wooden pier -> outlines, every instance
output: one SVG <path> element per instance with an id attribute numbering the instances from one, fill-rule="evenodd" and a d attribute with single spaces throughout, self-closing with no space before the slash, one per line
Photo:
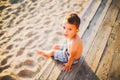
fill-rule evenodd
<path id="1" fill-rule="evenodd" d="M 120 1 L 118 0 L 89 0 L 89 1 L 82 13 L 80 15 L 82 23 L 81 22 L 80 28 L 80 32 L 79 34 L 82 40 L 83 44 L 83 52 L 78 64 L 73 65 L 71 70 L 67 72 L 61 71 L 63 64 L 54 60 L 55 59 L 49 59 L 43 67 L 40 72 L 35 78 L 35 80 L 120 80 L 120 38 L 120 15 L 119 8 L 120 10 L 119 3 Z"/>

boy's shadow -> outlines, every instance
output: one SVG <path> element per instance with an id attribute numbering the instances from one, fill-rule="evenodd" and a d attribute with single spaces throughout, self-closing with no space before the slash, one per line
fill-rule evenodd
<path id="1" fill-rule="evenodd" d="M 73 65 L 71 70 L 67 72 L 68 71 L 63 72 L 65 71 L 61 71 L 60 75 L 58 76 L 57 80 L 99 80 L 99 79 L 96 75 L 91 69 L 88 65 L 87 62 L 86 62 L 84 57 L 82 56 L 80 59 L 79 63 Z"/>

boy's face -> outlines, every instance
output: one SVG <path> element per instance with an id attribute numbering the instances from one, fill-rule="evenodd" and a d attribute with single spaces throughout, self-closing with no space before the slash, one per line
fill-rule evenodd
<path id="1" fill-rule="evenodd" d="M 74 24 L 71 24 L 67 22 L 65 24 L 64 22 L 63 30 L 64 28 L 63 32 L 65 37 L 71 39 L 75 37 L 79 30 L 79 28 L 78 30 Z"/>

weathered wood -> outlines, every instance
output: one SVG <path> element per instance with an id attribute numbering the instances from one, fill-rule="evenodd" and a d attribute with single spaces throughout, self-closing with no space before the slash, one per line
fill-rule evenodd
<path id="1" fill-rule="evenodd" d="M 88 9 L 91 4 L 92 4 L 93 0 L 89 0 L 84 7 L 83 11 L 78 15 L 82 18 L 85 13 Z"/>
<path id="2" fill-rule="evenodd" d="M 59 75 L 64 65 L 62 65 L 64 64 L 56 61 L 56 64 L 54 68 L 51 72 L 47 80 L 57 80 L 57 78 Z"/>
<path id="3" fill-rule="evenodd" d="M 98 10 L 90 24 L 89 27 L 82 38 L 84 48 L 83 49 L 83 53 L 82 53 L 84 57 L 85 57 L 90 47 L 91 46 L 94 39 L 99 28 L 99 27 L 101 24 L 106 14 L 108 7 L 108 3 L 110 5 L 111 0 L 107 1 L 108 0 L 103 0 L 103 1 L 100 6 Z M 106 4 L 107 4 L 107 5 L 106 6 Z"/>
<path id="4" fill-rule="evenodd" d="M 53 59 L 50 58 L 41 70 L 38 75 L 36 75 L 34 80 L 46 80 L 49 75 L 51 71 L 54 67 L 55 63 L 54 64 Z"/>
<path id="5" fill-rule="evenodd" d="M 81 16 L 81 20 L 80 29 L 79 35 L 81 38 L 89 25 L 97 10 L 101 2 L 101 0 L 92 0 L 90 6 L 89 6 L 84 14 L 84 15 Z"/>
<path id="6" fill-rule="evenodd" d="M 112 69 L 111 64 L 112 60 L 115 60 L 113 58 L 115 54 L 116 47 L 118 47 L 119 43 L 120 42 L 117 43 L 116 41 L 119 41 L 118 37 L 117 39 L 115 39 L 115 35 L 118 35 L 119 31 L 120 32 L 119 30 L 116 34 L 116 30 L 115 32 L 113 28 L 112 34 L 111 32 L 110 37 L 107 44 L 107 48 L 105 49 L 103 58 L 101 59 L 101 63 L 100 63 L 97 71 L 96 72 L 96 73 L 101 80 L 110 80 L 108 78 L 108 74 L 109 74 L 109 78 L 111 74 L 114 75 L 116 74 L 109 73 L 110 68 L 111 69 Z M 117 67 L 115 66 L 120 66 L 119 64 L 117 65 L 112 65 L 114 66 Z M 113 80 L 118 80 L 116 79 L 110 79 Z M 116 7 L 115 11 L 117 9 Z M 119 51 L 118 49 L 117 51 Z"/>
<path id="7" fill-rule="evenodd" d="M 119 12 L 119 16 L 114 26 L 113 30 L 111 34 L 112 42 L 111 42 L 114 46 L 113 45 L 114 51 L 114 53 L 113 60 L 112 60 L 110 69 L 108 73 L 108 77 L 107 80 L 120 80 L 120 14 Z"/>
<path id="8" fill-rule="evenodd" d="M 78 70 L 74 80 L 99 80 L 99 79 L 91 69 L 88 65 L 85 60 L 84 60 L 82 65 L 80 66 L 79 70 Z M 92 77 L 91 78 L 91 76 L 92 76 Z M 94 78 L 93 79 L 93 77 L 94 77 Z M 72 78 L 72 80 L 73 80 L 73 79 Z"/>
<path id="9" fill-rule="evenodd" d="M 75 79 L 75 75 L 76 75 L 82 63 L 82 59 L 83 61 L 84 59 L 83 55 L 80 59 L 79 63 L 74 65 L 72 65 L 72 69 L 70 71 L 66 72 L 62 71 L 58 77 L 57 80 L 74 80 Z M 69 77 L 68 78 L 68 76 L 69 76 Z"/>
<path id="10" fill-rule="evenodd" d="M 117 10 L 116 7 L 113 5 L 109 10 L 106 15 L 102 25 L 100 27 L 100 29 L 99 29 L 97 34 L 92 45 L 89 50 L 87 54 L 85 60 L 86 58 L 86 61 L 93 71 L 94 72 L 95 72 L 98 65 L 103 52 L 108 39 L 113 25 L 117 16 L 118 12 L 118 8 Z M 107 5 L 110 5 L 110 1 L 108 4 L 106 4 L 107 8 L 109 7 Z M 101 15 L 102 17 L 102 14 Z"/>
<path id="11" fill-rule="evenodd" d="M 116 7 L 117 6 L 120 10 L 120 0 L 115 0 Z"/>

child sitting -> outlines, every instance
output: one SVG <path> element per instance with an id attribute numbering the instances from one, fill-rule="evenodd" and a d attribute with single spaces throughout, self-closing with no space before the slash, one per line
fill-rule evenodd
<path id="1" fill-rule="evenodd" d="M 63 71 L 67 71 L 71 69 L 72 64 L 73 64 L 77 63 L 81 56 L 83 48 L 82 47 L 82 42 L 80 38 L 77 33 L 79 32 L 80 19 L 77 14 L 73 13 L 72 13 L 67 16 L 66 17 L 64 23 L 64 25 L 62 26 L 64 30 L 63 29 L 63 33 L 65 37 L 67 40 L 67 44 L 61 45 L 54 45 L 50 51 L 48 52 L 47 52 L 40 50 L 38 53 L 43 56 L 43 57 L 47 59 L 51 57 L 52 56 L 54 56 L 55 59 L 60 61 L 66 63 L 64 67 L 63 66 Z"/>

